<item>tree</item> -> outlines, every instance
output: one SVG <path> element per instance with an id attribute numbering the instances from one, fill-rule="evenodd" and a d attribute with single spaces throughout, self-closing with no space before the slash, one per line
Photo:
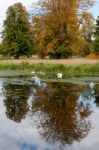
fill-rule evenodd
<path id="1" fill-rule="evenodd" d="M 99 54 L 99 15 L 96 21 L 96 27 L 94 35 L 95 35 L 95 39 L 93 44 L 94 52 L 97 54 Z"/>
<path id="2" fill-rule="evenodd" d="M 28 56 L 33 53 L 33 39 L 31 31 L 31 27 L 29 22 L 28 19 L 28 14 L 25 7 L 20 3 L 15 3 L 15 4 L 9 7 L 6 14 L 6 18 L 4 22 L 3 39 L 4 50 L 3 54 L 6 55 L 14 56 L 15 58 L 19 58 L 21 56 Z"/>
<path id="3" fill-rule="evenodd" d="M 77 26 L 77 18 L 74 12 L 75 11 L 75 5 L 74 0 L 71 0 L 71 3 L 68 3 L 68 1 L 64 1 L 64 0 L 60 3 L 60 1 L 59 1 L 49 0 L 51 1 L 42 2 L 42 7 L 46 8 L 47 13 L 46 13 L 39 17 L 33 18 L 34 27 L 38 36 L 38 47 L 40 56 L 43 57 L 48 54 L 50 55 L 50 57 L 58 58 L 62 58 L 67 57 L 72 53 L 70 45 L 72 46 L 71 44 L 71 40 L 73 44 L 74 43 L 76 39 L 78 34 Z M 76 36 L 73 35 L 75 34 Z"/>
<path id="4" fill-rule="evenodd" d="M 91 53 L 92 49 L 92 37 L 94 32 L 95 26 L 95 20 L 93 16 L 93 15 L 88 12 L 84 11 L 81 15 L 79 19 L 80 33 L 82 39 L 83 39 L 81 43 L 80 41 L 80 47 L 82 47 L 81 50 L 80 54 L 81 53 L 83 55 L 87 55 Z"/>
<path id="5" fill-rule="evenodd" d="M 85 89 L 85 87 L 83 87 L 80 85 L 71 84 L 51 82 L 47 82 L 47 91 L 42 85 L 41 87 L 37 86 L 34 100 L 32 102 L 32 111 L 31 115 L 33 123 L 33 125 L 35 121 L 37 128 L 41 136 L 46 140 L 48 144 L 55 144 L 57 143 L 61 145 L 70 144 L 71 144 L 76 141 L 79 141 L 87 136 L 90 130 L 91 126 L 90 122 L 88 119 L 91 113 L 90 104 L 90 100 L 88 106 L 83 102 L 85 101 L 79 101 L 80 92 L 82 94 Z M 34 120 L 35 116 L 38 117 L 37 121 Z"/>
<path id="6" fill-rule="evenodd" d="M 25 119 L 27 112 L 28 114 L 29 108 L 27 100 L 30 94 L 30 89 L 29 85 L 25 84 L 20 85 L 20 84 L 18 85 L 10 83 L 9 83 L 5 85 L 4 83 L 3 89 L 4 87 L 5 95 L 4 104 L 6 108 L 6 114 L 7 118 L 8 118 L 18 123 L 21 122 L 21 121 L 24 117 Z"/>
<path id="7" fill-rule="evenodd" d="M 39 15 L 35 17 L 33 17 L 33 23 L 34 33 L 36 33 L 36 35 L 38 43 L 38 50 L 39 54 L 42 58 L 47 55 L 51 56 L 49 57 L 60 58 L 66 58 L 70 56 L 75 52 L 74 48 L 77 47 L 79 52 L 80 47 L 78 46 L 82 39 L 82 43 L 84 43 L 84 41 L 80 33 L 79 23 L 79 19 L 83 12 L 91 6 L 92 6 L 94 0 L 79 0 L 81 1 L 75 0 L 69 0 L 71 1 L 65 0 L 46 0 L 48 1 L 43 0 L 40 4 L 41 7 L 46 10 L 46 13 L 42 14 L 42 13 Z"/>

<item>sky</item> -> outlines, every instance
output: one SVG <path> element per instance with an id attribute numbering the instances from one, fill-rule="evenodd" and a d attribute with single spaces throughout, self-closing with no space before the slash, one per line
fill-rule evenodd
<path id="1" fill-rule="evenodd" d="M 3 21 L 6 15 L 7 8 L 11 5 L 12 5 L 17 2 L 21 2 L 24 6 L 26 6 L 27 9 L 31 6 L 33 2 L 37 2 L 37 0 L 0 0 L 0 32 L 1 32 L 3 28 L 2 29 L 3 23 Z M 99 14 L 99 0 L 95 0 L 97 1 L 93 9 L 91 9 L 91 11 L 94 15 L 96 18 Z"/>
<path id="2" fill-rule="evenodd" d="M 36 0 L 0 0 L 0 33 L 2 31 L 3 21 L 6 16 L 6 13 L 7 9 L 9 6 L 15 4 L 13 3 L 21 2 L 27 9 L 33 4 L 31 3 L 38 1 Z"/>
<path id="3" fill-rule="evenodd" d="M 91 10 L 92 14 L 96 17 L 99 16 L 99 0 L 96 0 L 96 2 L 94 6 Z"/>

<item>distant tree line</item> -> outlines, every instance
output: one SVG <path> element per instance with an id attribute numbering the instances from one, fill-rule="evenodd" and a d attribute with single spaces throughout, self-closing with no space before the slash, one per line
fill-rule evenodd
<path id="1" fill-rule="evenodd" d="M 25 7 L 20 3 L 16 3 L 8 8 L 7 12 L 6 13 L 6 18 L 4 21 L 3 27 L 2 38 L 3 39 L 0 46 L 0 53 L 4 56 L 12 56 L 16 58 L 18 58 L 22 56 L 26 56 L 29 57 L 35 53 L 41 57 L 42 58 L 46 58 L 44 57 L 49 56 L 51 58 L 66 58 L 70 57 L 74 55 L 85 56 L 90 54 L 91 53 L 99 54 L 99 17 L 97 18 L 96 23 L 94 18 L 92 14 L 88 12 L 89 8 L 91 8 L 94 4 L 94 0 L 41 0 L 38 4 L 40 9 L 38 14 L 37 15 L 33 15 L 32 20 L 32 24 L 29 20 L 29 15 Z"/>

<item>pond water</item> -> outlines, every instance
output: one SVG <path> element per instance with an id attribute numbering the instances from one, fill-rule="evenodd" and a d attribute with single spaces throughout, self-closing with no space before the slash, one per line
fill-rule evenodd
<path id="1" fill-rule="evenodd" d="M 0 74 L 0 75 L 4 77 L 0 77 L 0 150 L 90 150 L 99 150 L 99 77 L 84 77 L 76 76 L 72 77 L 66 76 L 62 79 L 56 79 L 54 74 L 49 76 L 43 74 L 36 76 L 27 75 L 23 73 L 17 73 L 17 76 L 13 76 L 13 74 L 9 73 L 4 76 L 4 72 Z"/>

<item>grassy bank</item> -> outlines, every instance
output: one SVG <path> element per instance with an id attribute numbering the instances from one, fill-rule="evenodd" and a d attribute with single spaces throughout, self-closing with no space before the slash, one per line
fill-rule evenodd
<path id="1" fill-rule="evenodd" d="M 43 63 L 33 64 L 27 62 L 15 63 L 4 63 L 0 62 L 0 68 L 1 72 L 3 70 L 9 71 L 7 70 L 19 70 L 23 71 L 21 70 L 26 71 L 37 71 L 52 72 L 62 72 L 67 74 L 71 74 L 70 75 L 72 74 L 85 75 L 99 75 L 99 63 L 93 64 L 84 64 L 76 65 L 78 64 L 74 65 L 60 64 L 47 64 Z"/>

